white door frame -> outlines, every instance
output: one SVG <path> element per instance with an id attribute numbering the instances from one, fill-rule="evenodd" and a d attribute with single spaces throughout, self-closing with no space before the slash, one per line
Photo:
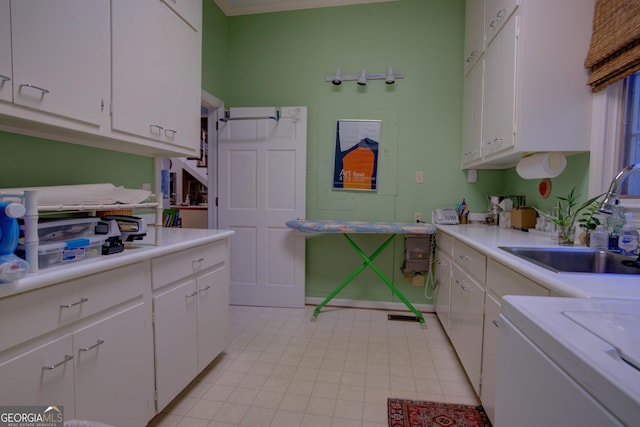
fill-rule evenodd
<path id="1" fill-rule="evenodd" d="M 218 229 L 218 223 L 217 204 L 218 190 L 217 185 L 218 181 L 217 176 L 217 129 L 216 125 L 220 112 L 224 110 L 224 102 L 202 89 L 201 95 L 202 101 L 201 100 L 202 107 L 208 108 L 208 127 L 207 131 L 208 135 L 208 181 L 207 185 L 208 189 L 208 229 Z"/>

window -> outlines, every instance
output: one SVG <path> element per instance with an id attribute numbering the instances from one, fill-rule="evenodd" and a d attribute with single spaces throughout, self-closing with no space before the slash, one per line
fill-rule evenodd
<path id="1" fill-rule="evenodd" d="M 618 164 L 618 170 L 628 165 L 640 163 L 640 73 L 636 73 L 626 78 L 623 84 L 624 88 L 623 97 L 624 106 L 622 110 L 624 115 L 622 125 L 622 140 L 620 146 L 620 160 Z M 621 185 L 618 193 L 625 198 L 629 198 L 640 199 L 640 174 L 636 172 L 628 177 Z"/>

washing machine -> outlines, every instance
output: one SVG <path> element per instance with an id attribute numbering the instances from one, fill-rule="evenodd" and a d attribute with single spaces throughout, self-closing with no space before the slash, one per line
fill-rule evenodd
<path id="1" fill-rule="evenodd" d="M 500 318 L 495 420 L 495 427 L 540 427 L 544 426 L 589 427 L 640 426 L 640 300 L 627 300 L 508 296 L 503 298 Z"/>

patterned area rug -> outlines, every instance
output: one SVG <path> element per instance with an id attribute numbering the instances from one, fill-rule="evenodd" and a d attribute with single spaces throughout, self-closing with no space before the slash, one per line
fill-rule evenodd
<path id="1" fill-rule="evenodd" d="M 388 405 L 389 427 L 491 427 L 491 424 L 486 414 L 481 406 L 476 406 L 424 401 L 418 401 L 388 398 Z"/>

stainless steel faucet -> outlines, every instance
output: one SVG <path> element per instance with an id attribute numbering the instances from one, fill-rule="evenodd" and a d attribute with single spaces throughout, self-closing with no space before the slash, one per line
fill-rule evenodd
<path id="1" fill-rule="evenodd" d="M 621 183 L 627 176 L 636 171 L 640 169 L 640 162 L 632 165 L 627 166 L 620 171 L 618 173 L 613 180 L 610 185 L 605 197 L 601 203 L 599 209 L 600 212 L 610 214 L 612 213 L 612 209 L 615 204 L 618 197 L 618 193 L 619 187 Z"/>

